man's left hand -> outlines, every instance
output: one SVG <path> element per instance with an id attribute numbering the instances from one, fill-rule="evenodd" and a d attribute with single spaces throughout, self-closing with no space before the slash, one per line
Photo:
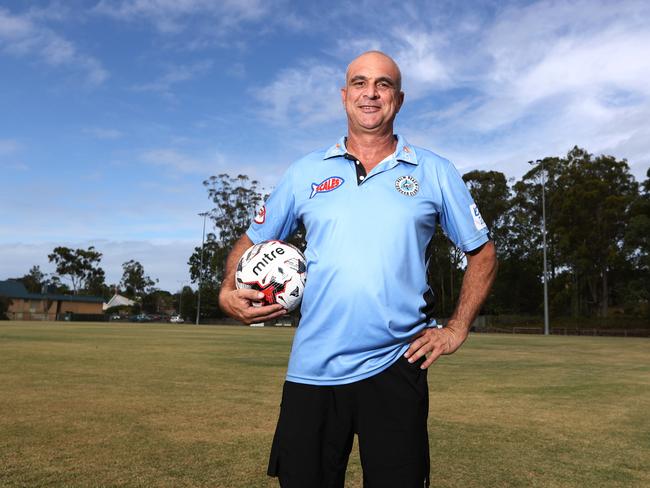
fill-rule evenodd
<path id="1" fill-rule="evenodd" d="M 450 324 L 448 326 L 440 329 L 436 328 L 428 328 L 419 333 L 411 343 L 409 348 L 404 355 L 411 364 L 423 356 L 429 354 L 428 358 L 421 364 L 421 369 L 426 369 L 443 354 L 450 354 L 456 351 L 463 343 L 467 339 L 468 332 L 466 327 L 459 326 L 455 327 Z"/>

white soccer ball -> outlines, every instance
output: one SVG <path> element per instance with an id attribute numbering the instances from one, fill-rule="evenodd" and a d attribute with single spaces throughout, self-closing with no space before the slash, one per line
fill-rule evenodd
<path id="1" fill-rule="evenodd" d="M 262 301 L 264 305 L 279 303 L 289 311 L 296 309 L 300 304 L 304 289 L 306 277 L 306 260 L 303 254 L 295 247 L 280 240 L 271 240 L 255 245 L 246 250 L 239 261 L 236 272 L 236 287 L 240 289 L 245 288 L 259 290 L 265 295 Z"/>

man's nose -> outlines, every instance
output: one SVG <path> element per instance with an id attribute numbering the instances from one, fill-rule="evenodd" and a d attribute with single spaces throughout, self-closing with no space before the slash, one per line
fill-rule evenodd
<path id="1" fill-rule="evenodd" d="M 373 83 L 368 83 L 366 87 L 366 89 L 365 96 L 366 96 L 371 99 L 375 99 L 379 97 L 378 92 L 376 85 Z"/>

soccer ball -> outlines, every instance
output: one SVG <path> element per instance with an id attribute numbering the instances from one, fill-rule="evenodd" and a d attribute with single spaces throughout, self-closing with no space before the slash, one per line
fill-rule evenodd
<path id="1" fill-rule="evenodd" d="M 246 250 L 239 261 L 236 272 L 236 285 L 238 289 L 247 288 L 261 291 L 264 295 L 262 302 L 266 305 L 278 303 L 291 312 L 300 305 L 305 284 L 306 274 L 306 260 L 304 256 L 296 247 L 279 240 L 271 240 L 255 245 Z"/>

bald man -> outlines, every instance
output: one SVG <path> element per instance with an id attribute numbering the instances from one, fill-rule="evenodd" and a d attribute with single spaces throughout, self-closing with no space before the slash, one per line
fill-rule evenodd
<path id="1" fill-rule="evenodd" d="M 430 151 L 414 146 L 393 131 L 394 120 L 404 101 L 399 67 L 389 56 L 375 50 L 359 56 L 349 64 L 341 97 L 348 121 L 347 135 L 329 148 L 311 153 L 291 165 L 244 236 L 235 245 L 228 258 L 219 302 L 224 311 L 245 323 L 270 320 L 286 313 L 280 305 L 254 306 L 264 295 L 252 290 L 236 290 L 234 278 L 236 264 L 247 247 L 266 240 L 288 238 L 302 221 L 306 229 L 307 281 L 301 307 L 301 321 L 295 335 L 282 395 L 281 409 L 271 451 L 268 474 L 279 478 L 281 488 L 343 487 L 353 436 L 357 433 L 365 488 L 404 488 L 429 486 L 428 397 L 427 368 L 441 356 L 455 352 L 467 338 L 469 328 L 488 293 L 496 272 L 495 250 L 477 207 L 453 164 Z M 433 317 L 433 294 L 427 283 L 427 247 L 438 224 L 468 258 L 458 306 L 445 328 L 438 328 Z"/>

